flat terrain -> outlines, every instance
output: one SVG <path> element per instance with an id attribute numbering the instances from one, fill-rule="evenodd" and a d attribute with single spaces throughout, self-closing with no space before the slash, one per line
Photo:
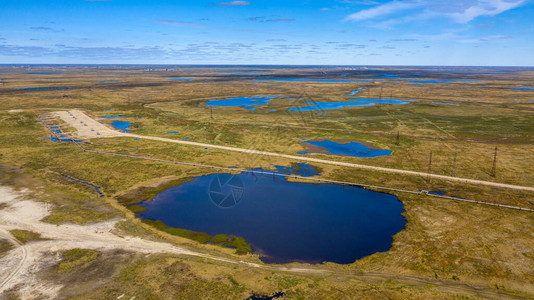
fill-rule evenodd
<path id="1" fill-rule="evenodd" d="M 63 74 L 31 75 L 27 68 L 0 66 L 0 186 L 0 288 L 5 298 L 64 298 L 73 299 L 104 298 L 108 299 L 183 298 L 245 299 L 253 294 L 269 296 L 282 291 L 288 299 L 382 299 L 534 298 L 534 214 L 529 212 L 392 191 L 404 205 L 407 227 L 396 235 L 391 249 L 346 265 L 320 264 L 264 265 L 255 254 L 237 255 L 234 250 L 172 235 L 144 223 L 117 200 L 123 195 L 163 187 L 177 179 L 219 172 L 209 168 L 169 163 L 175 161 L 237 169 L 262 168 L 267 170 L 304 161 L 322 170 L 319 178 L 412 191 L 443 191 L 449 196 L 534 210 L 534 92 L 513 89 L 534 84 L 534 69 L 498 69 L 506 73 L 460 73 L 414 67 L 351 69 L 338 67 L 260 68 L 266 74 L 238 76 L 221 73 L 219 68 L 102 67 L 42 67 L 44 72 L 58 72 Z M 313 139 L 362 141 L 377 148 L 393 150 L 390 156 L 366 158 L 320 154 L 297 155 L 306 147 L 300 143 Z M 407 104 L 385 104 L 308 112 L 287 110 L 325 102 L 339 102 L 368 98 L 381 100 L 396 99 L 414 100 Z M 264 95 L 281 96 L 252 110 L 241 107 L 206 107 L 208 100 Z M 86 153 L 75 143 L 57 140 L 41 121 L 44 115 L 53 118 L 44 122 L 79 140 Z M 342 82 L 282 81 L 286 78 L 367 80 Z M 128 133 L 113 128 L 113 121 L 129 122 Z M 172 81 L 171 78 L 190 78 L 194 81 Z M 258 79 L 283 79 L 279 81 L 254 81 Z"/>
<path id="2" fill-rule="evenodd" d="M 52 115 L 58 116 L 67 124 L 75 129 L 71 136 L 77 138 L 82 138 L 86 139 L 104 137 L 128 137 L 140 139 L 144 139 L 188 145 L 200 147 L 208 147 L 231 151 L 241 152 L 249 155 L 268 156 L 287 158 L 293 160 L 311 162 L 341 166 L 364 169 L 375 171 L 394 173 L 398 173 L 410 175 L 426 176 L 437 179 L 453 181 L 458 181 L 466 183 L 490 186 L 511 189 L 530 191 L 534 191 L 534 187 L 512 185 L 493 182 L 439 175 L 427 173 L 404 170 L 384 168 L 359 164 L 355 164 L 298 156 L 239 148 L 191 142 L 181 140 L 124 133 L 110 129 L 102 124 L 90 118 L 82 112 L 77 110 L 70 111 L 54 112 Z"/>

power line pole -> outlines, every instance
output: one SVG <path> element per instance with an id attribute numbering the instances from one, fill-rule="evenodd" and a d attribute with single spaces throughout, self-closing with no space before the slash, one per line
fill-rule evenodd
<path id="1" fill-rule="evenodd" d="M 454 177 L 456 177 L 457 161 L 458 149 L 459 148 L 455 147 L 455 152 L 453 162 L 453 168 L 451 176 Z"/>
<path id="2" fill-rule="evenodd" d="M 432 152 L 431 150 L 430 155 L 428 168 L 427 179 L 427 183 L 430 183 L 431 173 L 432 167 L 431 169 L 432 165 Z"/>
<path id="3" fill-rule="evenodd" d="M 210 119 L 213 119 L 213 107 L 211 106 L 209 106 L 210 110 Z"/>
<path id="4" fill-rule="evenodd" d="M 491 175 L 492 177 L 496 177 L 497 158 L 498 147 L 496 145 L 494 152 L 494 157 L 492 171 Z"/>
<path id="5" fill-rule="evenodd" d="M 396 141 L 396 145 L 400 145 L 400 131 L 397 132 Z"/>

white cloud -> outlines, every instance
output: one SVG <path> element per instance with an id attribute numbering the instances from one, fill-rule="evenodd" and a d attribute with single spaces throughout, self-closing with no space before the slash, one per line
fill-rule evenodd
<path id="1" fill-rule="evenodd" d="M 362 10 L 356 13 L 350 15 L 344 20 L 351 21 L 360 21 L 365 20 L 372 19 L 383 16 L 392 14 L 397 12 L 414 8 L 422 4 L 418 2 L 411 1 L 405 2 L 397 1 L 394 1 L 381 5 L 368 9 Z"/>
<path id="2" fill-rule="evenodd" d="M 449 14 L 450 17 L 455 21 L 459 23 L 467 23 L 476 18 L 480 16 L 494 16 L 517 7 L 521 5 L 526 1 L 522 0 L 510 1 L 502 0 L 480 0 L 476 4 L 469 7 L 462 12 L 458 12 Z"/>
<path id="3" fill-rule="evenodd" d="M 248 1 L 233 1 L 229 2 L 221 2 L 217 4 L 220 6 L 246 6 L 250 5 L 250 2 Z"/>
<path id="4" fill-rule="evenodd" d="M 480 38 L 472 39 L 468 39 L 460 40 L 460 42 L 465 43 L 475 43 L 486 42 L 496 40 L 504 40 L 509 39 L 512 37 L 505 35 L 491 35 L 493 36 L 489 36 Z"/>
<path id="5" fill-rule="evenodd" d="M 480 16 L 494 16 L 515 8 L 520 6 L 526 2 L 526 0 L 437 0 L 411 0 L 405 1 L 396 0 L 354 13 L 346 17 L 345 20 L 354 22 L 378 19 L 381 20 L 375 27 L 386 28 L 392 25 L 397 24 L 423 20 L 436 17 L 448 17 L 457 23 L 464 24 L 469 22 Z M 406 13 L 401 17 L 386 19 L 384 17 L 407 11 L 411 13 Z"/>

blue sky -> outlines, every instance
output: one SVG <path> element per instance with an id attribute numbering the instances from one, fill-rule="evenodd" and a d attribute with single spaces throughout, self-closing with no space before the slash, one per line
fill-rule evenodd
<path id="1" fill-rule="evenodd" d="M 328 0 L 324 1 L 312 0 L 187 1 L 139 0 L 0 0 L 0 63 L 118 63 L 161 64 L 305 64 L 376 65 L 455 65 L 534 66 L 534 0 Z"/>

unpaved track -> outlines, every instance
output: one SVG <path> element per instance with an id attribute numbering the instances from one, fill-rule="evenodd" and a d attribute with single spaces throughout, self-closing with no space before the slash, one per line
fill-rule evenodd
<path id="1" fill-rule="evenodd" d="M 456 177 L 404 170 L 387 168 L 357 164 L 326 160 L 308 157 L 274 153 L 249 149 L 231 147 L 201 143 L 157 137 L 146 136 L 120 132 L 111 129 L 89 117 L 84 113 L 78 110 L 72 110 L 70 111 L 64 111 L 54 112 L 53 115 L 59 117 L 77 130 L 78 137 L 87 139 L 101 137 L 128 137 L 166 142 L 195 146 L 206 148 L 213 148 L 255 155 L 279 157 L 295 160 L 326 164 L 391 173 L 411 175 L 426 177 L 428 176 L 435 179 L 450 181 L 460 182 L 477 185 L 481 185 L 518 190 L 534 191 L 534 187 L 522 186 L 486 181 Z"/>
<path id="2" fill-rule="evenodd" d="M 102 250 L 124 249 L 123 250 L 145 253 L 168 253 L 193 256 L 229 263 L 253 267 L 262 267 L 261 264 L 246 262 L 202 253 L 166 243 L 150 241 L 134 237 L 121 237 L 111 233 L 117 220 L 84 226 L 71 224 L 55 225 L 39 221 L 48 215 L 46 205 L 30 200 L 21 200 L 20 195 L 9 188 L 0 186 L 0 203 L 6 203 L 8 207 L 0 210 L 0 237 L 7 239 L 18 247 L 0 260 L 0 293 L 20 283 L 26 284 L 33 271 L 38 271 L 37 265 L 47 252 L 54 252 L 76 248 L 84 248 Z M 24 245 L 17 241 L 8 231 L 14 229 L 21 229 L 40 233 L 42 237 L 49 240 L 30 242 Z M 281 267 L 277 270 L 301 273 L 323 273 L 327 271 L 310 268 Z M 16 253 L 22 250 L 22 257 Z"/>
<path id="3" fill-rule="evenodd" d="M 16 267 L 0 282 L 0 293 L 3 289 L 5 285 L 6 286 L 12 278 L 16 276 L 21 270 L 25 263 L 27 259 L 27 251 L 25 246 L 19 241 L 12 236 L 9 232 L 4 230 L 0 228 L 0 238 L 5 239 L 12 243 L 13 245 L 19 249 L 21 253 L 21 257 L 20 261 Z"/>

